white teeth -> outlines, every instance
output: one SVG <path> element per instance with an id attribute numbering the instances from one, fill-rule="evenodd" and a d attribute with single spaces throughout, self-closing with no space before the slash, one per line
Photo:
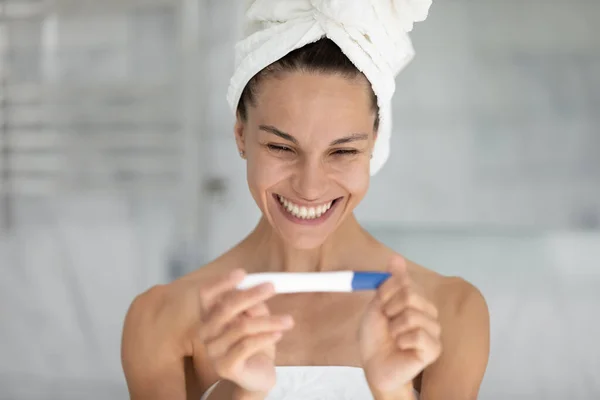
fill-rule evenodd
<path id="1" fill-rule="evenodd" d="M 300 210 L 300 217 L 304 219 L 308 216 L 308 211 L 306 207 L 301 207 Z"/>
<path id="2" fill-rule="evenodd" d="M 298 218 L 305 219 L 313 219 L 321 217 L 325 213 L 331 208 L 333 201 L 316 207 L 311 207 L 299 206 L 294 204 L 282 196 L 278 195 L 278 199 L 287 211 Z"/>

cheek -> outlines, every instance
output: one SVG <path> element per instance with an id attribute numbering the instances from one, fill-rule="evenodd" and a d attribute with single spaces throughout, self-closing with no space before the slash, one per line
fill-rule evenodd
<path id="1" fill-rule="evenodd" d="M 369 168 L 361 163 L 350 163 L 343 168 L 339 168 L 337 172 L 338 182 L 351 194 L 359 199 L 363 197 L 369 186 L 370 178 Z"/>
<path id="2" fill-rule="evenodd" d="M 248 177 L 248 181 L 251 188 L 255 194 L 260 194 L 280 181 L 285 174 L 282 168 L 272 158 L 257 154 L 256 156 L 247 160 Z"/>

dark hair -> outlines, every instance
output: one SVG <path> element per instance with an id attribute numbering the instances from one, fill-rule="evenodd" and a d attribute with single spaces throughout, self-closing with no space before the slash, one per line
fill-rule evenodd
<path id="1" fill-rule="evenodd" d="M 292 51 L 282 58 L 266 67 L 257 74 L 248 82 L 241 95 L 237 110 L 242 120 L 246 120 L 247 116 L 247 104 L 255 104 L 258 86 L 261 81 L 269 77 L 285 72 L 295 72 L 297 71 L 336 74 L 349 79 L 355 79 L 364 75 L 348 58 L 342 51 L 337 44 L 328 38 L 322 38 L 315 42 L 306 45 L 298 49 Z M 377 131 L 379 124 L 379 112 L 376 95 L 369 84 L 369 86 L 372 102 L 372 107 L 376 114 L 374 127 Z"/>

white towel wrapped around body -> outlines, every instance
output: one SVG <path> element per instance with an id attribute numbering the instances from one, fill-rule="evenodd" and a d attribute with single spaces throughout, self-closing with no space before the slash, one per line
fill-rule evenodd
<path id="1" fill-rule="evenodd" d="M 378 172 L 388 158 L 392 125 L 391 116 L 391 102 L 395 89 L 395 77 L 414 58 L 414 50 L 408 34 L 413 28 L 413 23 L 425 20 L 432 0 L 256 0 L 250 2 L 246 13 L 245 38 L 236 45 L 235 70 L 231 79 L 227 97 L 230 106 L 235 114 L 243 90 L 252 77 L 271 64 L 296 49 L 325 37 L 336 43 L 350 60 L 368 79 L 376 95 L 379 109 L 380 124 L 371 163 L 371 176 Z"/>

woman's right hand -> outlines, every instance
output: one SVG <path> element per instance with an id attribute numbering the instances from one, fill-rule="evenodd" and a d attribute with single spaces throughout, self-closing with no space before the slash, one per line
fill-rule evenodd
<path id="1" fill-rule="evenodd" d="M 258 393 L 260 397 L 267 394 L 275 384 L 275 345 L 281 338 L 284 331 L 289 329 L 294 325 L 291 316 L 271 316 L 265 302 L 274 295 L 274 288 L 269 282 L 246 290 L 234 290 L 245 274 L 236 271 L 230 279 L 224 279 L 208 287 L 204 287 L 201 294 L 202 315 L 199 336 L 209 361 L 220 378 L 229 380 L 237 386 L 237 390 L 244 393 Z"/>
<path id="2" fill-rule="evenodd" d="M 240 269 L 200 280 L 192 277 L 185 277 L 167 285 L 158 286 L 139 296 L 132 305 L 126 318 L 123 336 L 122 351 L 123 366 L 132 398 L 146 398 L 165 399 L 186 398 L 186 380 L 182 367 L 184 359 L 191 357 L 198 375 L 206 374 L 206 367 L 210 366 L 219 378 L 231 381 L 240 397 L 265 397 L 275 383 L 275 347 L 283 332 L 290 329 L 293 324 L 290 316 L 271 316 L 265 302 L 275 294 L 271 284 L 264 284 L 245 290 L 236 290 L 237 286 L 245 276 L 245 271 Z M 202 383 L 207 379 L 199 379 Z"/>

